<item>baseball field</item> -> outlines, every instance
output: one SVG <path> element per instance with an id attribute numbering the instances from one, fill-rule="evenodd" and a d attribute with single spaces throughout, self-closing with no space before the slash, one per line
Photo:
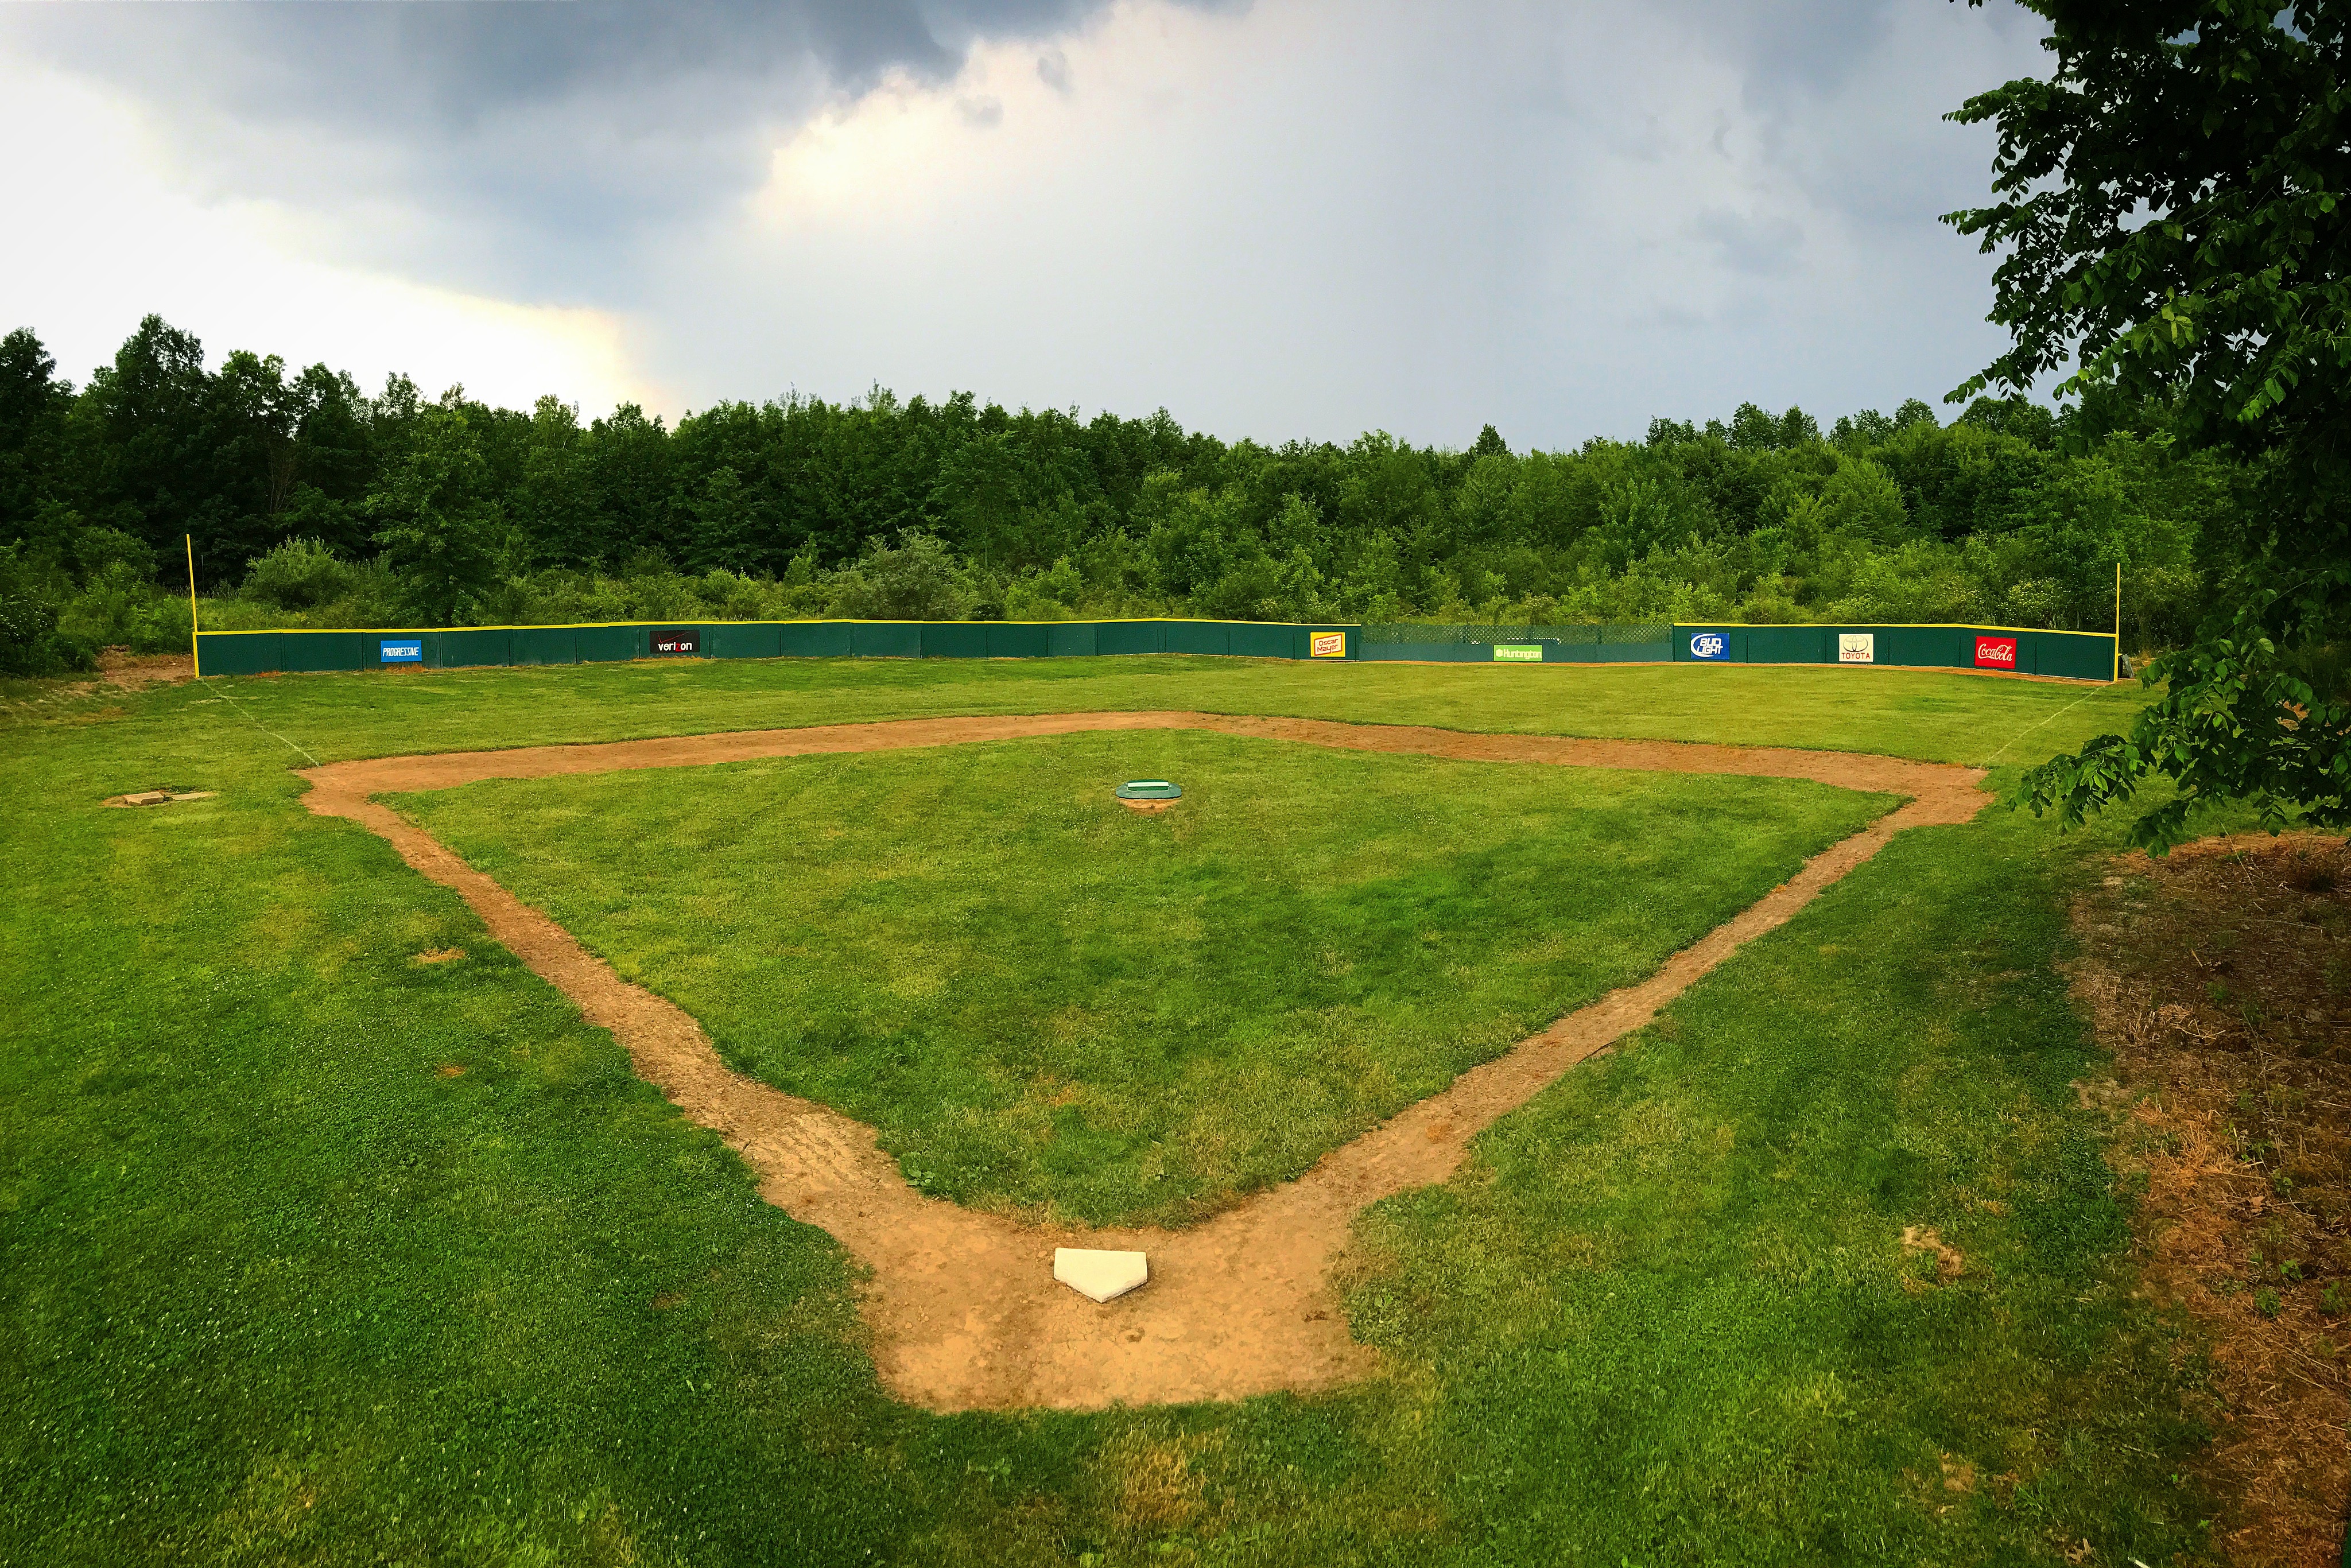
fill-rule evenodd
<path id="1" fill-rule="evenodd" d="M 237 679 L 5 693 L 0 1126 L 0 1561 L 288 1563 L 2168 1563 L 2205 1539 L 2179 1324 L 2143 1300 L 2094 1083 L 2106 1070 L 2068 989 L 2068 905 L 2119 846 L 2117 824 L 2067 836 L 1997 803 L 2019 768 L 2127 722 L 2139 689 L 1835 667 L 1379 665 L 1152 657 L 1017 662 L 752 661 Z M 1102 1305 L 1053 1283 L 1057 1247 L 1144 1250 L 1151 1282 Z M 1181 783 L 1173 810 L 1129 812 L 1111 791 L 1137 777 Z"/>

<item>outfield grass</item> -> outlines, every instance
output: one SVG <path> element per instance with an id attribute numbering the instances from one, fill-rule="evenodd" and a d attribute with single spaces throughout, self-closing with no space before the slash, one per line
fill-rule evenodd
<path id="1" fill-rule="evenodd" d="M 1146 731 L 473 785 L 395 798 L 395 807 L 570 931 L 624 976 L 680 1003 L 740 1069 L 875 1125 L 914 1184 L 973 1207 L 1039 1208 L 1090 1224 L 1188 1222 L 1280 1179 L 1579 1005 L 1636 978 L 1794 873 L 1805 858 L 1896 804 L 1829 786 L 1377 756 L 1193 732 Z M 1186 790 L 1176 810 L 1146 818 L 1121 808 L 1111 790 L 1129 777 L 1172 777 Z"/>
<path id="2" fill-rule="evenodd" d="M 221 695 L 320 760 L 421 750 L 465 749 L 925 716 L 1160 708 L 1431 725 L 1467 729 L 1805 747 L 1888 754 L 1972 765 L 2036 761 L 2096 734 L 2124 728 L 2146 695 L 2136 684 L 2095 686 L 1886 668 L 1726 665 L 1460 666 L 1141 656 L 1019 661 L 693 661 L 440 672 L 413 671 L 225 679 L 207 683 L 204 702 Z"/>
<path id="3" fill-rule="evenodd" d="M 1350 1321 L 1391 1354 L 1392 1375 L 1334 1396 L 1102 1415 L 925 1416 L 883 1399 L 862 1350 L 848 1269 L 829 1239 L 758 1203 L 736 1157 L 631 1078 L 619 1048 L 487 940 L 469 911 L 359 827 L 303 812 L 281 734 L 321 758 L 1016 705 L 1309 707 L 1243 665 L 1077 675 L 1021 666 L 726 667 L 248 682 L 28 706 L 0 744 L 0 1563 L 2022 1563 L 2201 1562 L 2200 1500 L 2171 1479 L 2199 1439 L 2179 1414 L 2194 1354 L 2135 1296 L 2119 1196 L 2070 1082 L 2103 1070 L 2063 991 L 2064 902 L 2112 837 L 2062 839 L 2014 814 L 1912 833 L 1696 986 L 1613 1058 L 1582 1068 L 1482 1136 L 1459 1178 L 1368 1212 L 1349 1268 Z M 1643 672 L 1661 714 L 1623 708 L 1616 671 L 1343 671 L 1305 691 L 1324 711 L 1475 726 L 1865 745 L 1972 760 L 2053 714 L 2016 761 L 2117 721 L 2123 708 L 2058 686 L 1843 672 Z M 152 783 L 220 789 L 218 800 L 142 812 L 99 810 L 99 797 Z M 1963 1277 L 1930 1284 L 1899 1235 L 1923 1223 L 1966 1255 Z M 452 946 L 465 963 L 417 967 L 418 950 Z"/>

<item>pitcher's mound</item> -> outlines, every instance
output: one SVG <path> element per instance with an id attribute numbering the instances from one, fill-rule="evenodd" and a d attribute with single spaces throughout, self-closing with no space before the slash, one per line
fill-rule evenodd
<path id="1" fill-rule="evenodd" d="M 1129 780 L 1118 787 L 1114 794 L 1130 810 L 1144 812 L 1155 812 L 1167 810 L 1183 796 L 1180 787 L 1169 781 L 1157 779 Z"/>

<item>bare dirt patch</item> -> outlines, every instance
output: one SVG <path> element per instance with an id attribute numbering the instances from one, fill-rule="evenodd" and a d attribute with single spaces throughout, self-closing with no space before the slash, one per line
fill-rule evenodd
<path id="1" fill-rule="evenodd" d="M 1936 1273 L 1938 1282 L 1948 1282 L 1961 1278 L 1965 1272 L 1964 1256 L 1959 1249 L 1945 1243 L 1934 1228 L 1910 1226 L 1905 1228 L 1900 1239 L 1905 1249 L 1918 1254 L 1931 1254 L 1936 1261 Z"/>
<path id="2" fill-rule="evenodd" d="M 0 704 L 0 715 L 29 722 L 81 726 L 112 723 L 130 717 L 130 710 L 109 699 L 158 685 L 181 683 L 193 678 L 193 663 L 188 656 L 134 656 L 119 648 L 104 651 L 93 673 L 62 676 L 37 677 L 9 683 L 10 694 Z"/>
<path id="3" fill-rule="evenodd" d="M 1648 1022 L 1661 1007 L 1751 939 L 1777 927 L 1908 827 L 1967 822 L 1981 809 L 1980 770 L 1844 753 L 1520 736 L 1177 711 L 914 720 L 340 762 L 305 770 L 311 810 L 355 820 L 385 837 L 412 866 L 465 896 L 496 937 L 628 1048 L 636 1070 L 695 1122 L 720 1133 L 752 1166 L 767 1200 L 834 1235 L 868 1270 L 863 1302 L 881 1379 L 899 1397 L 934 1408 L 1069 1407 L 1217 1399 L 1343 1384 L 1374 1371 L 1374 1354 L 1353 1339 L 1327 1282 L 1358 1209 L 1395 1193 L 1447 1179 L 1476 1134 L 1580 1062 Z M 1490 761 L 1796 779 L 1908 797 L 1908 804 L 1811 859 L 1794 877 L 1634 985 L 1582 1008 L 1321 1161 L 1304 1175 L 1186 1231 L 1052 1228 L 967 1210 L 914 1191 L 862 1124 L 727 1070 L 695 1020 L 664 998 L 624 981 L 559 927 L 371 797 L 381 792 L 433 789 L 474 782 L 800 755 L 848 753 L 1121 729 L 1196 729 L 1361 750 Z M 1054 1283 L 1050 1265 L 1056 1247 L 1146 1251 L 1151 1286 L 1099 1306 Z"/>
<path id="4" fill-rule="evenodd" d="M 2217 840 L 2183 848 L 2164 861 L 2126 856 L 2074 911 L 2085 950 L 2075 982 L 2116 1062 L 2116 1082 L 2076 1085 L 2084 1104 L 2106 1107 L 2116 1119 L 2116 1163 L 2146 1184 L 2135 1219 L 2147 1290 L 2195 1319 L 2210 1343 L 2213 1376 L 2208 1416 L 2216 1432 L 2203 1477 L 2227 1509 L 2217 1541 L 2231 1563 L 2248 1568 L 2337 1568 L 2351 1479 L 2351 856 L 2336 840 L 2301 835 Z"/>
<path id="5" fill-rule="evenodd" d="M 115 647 L 103 650 L 98 662 L 98 674 L 93 685 L 104 685 L 139 691 L 152 685 L 180 684 L 195 678 L 193 659 L 189 654 L 145 655 L 134 654 L 125 648 Z"/>
<path id="6" fill-rule="evenodd" d="M 420 965 L 437 965 L 462 959 L 465 955 L 464 949 L 455 946 L 417 953 L 411 961 Z"/>
<path id="7" fill-rule="evenodd" d="M 111 647 L 100 652 L 95 673 L 56 681 L 50 695 L 56 699 L 79 698 L 119 692 L 136 692 L 158 685 L 183 684 L 194 679 L 193 663 L 190 654 L 137 655 L 121 647 Z M 122 710 L 99 710 L 102 713 L 118 713 Z"/>

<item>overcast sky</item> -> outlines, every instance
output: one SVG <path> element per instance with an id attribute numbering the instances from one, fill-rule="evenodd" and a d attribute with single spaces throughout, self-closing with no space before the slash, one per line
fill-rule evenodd
<path id="1" fill-rule="evenodd" d="M 78 381 L 151 309 L 203 337 L 212 361 L 238 347 L 349 368 L 371 388 L 391 370 L 517 406 L 550 392 L 594 413 L 626 397 L 671 415 L 722 399 L 967 390 L 1005 403 L 1174 415 L 1228 437 L 1347 439 L 1366 428 L 1459 447 L 1490 420 L 1517 448 L 1641 434 L 1651 416 L 1724 417 L 1742 400 L 1835 413 L 1943 393 L 1996 353 L 1987 259 L 1936 219 L 1987 194 L 1991 138 L 1940 118 L 1970 93 L 2044 68 L 2037 21 L 2000 0 L 1979 9 L 1931 0 L 1671 0 L 1646 5 L 1363 0 L 706 0 L 223 4 L 0 5 L 0 203 L 14 233 L 0 253 L 0 327 L 31 325 Z"/>

